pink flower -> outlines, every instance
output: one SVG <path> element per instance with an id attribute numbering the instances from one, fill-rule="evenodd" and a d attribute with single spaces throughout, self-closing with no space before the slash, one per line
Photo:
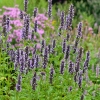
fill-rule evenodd
<path id="1" fill-rule="evenodd" d="M 94 30 L 90 27 L 89 26 L 88 31 L 92 31 Z"/>
<path id="2" fill-rule="evenodd" d="M 6 6 L 2 7 L 6 10 L 8 10 L 3 13 L 4 15 L 8 15 L 13 18 L 17 18 L 19 16 L 20 12 L 19 8 L 15 8 L 5 7 Z"/>
<path id="3" fill-rule="evenodd" d="M 39 43 L 37 43 L 36 48 L 39 49 L 41 48 L 41 44 Z"/>
<path id="4" fill-rule="evenodd" d="M 38 29 L 37 31 L 40 35 L 44 34 L 44 30 L 42 29 Z"/>
<path id="5" fill-rule="evenodd" d="M 88 30 L 90 34 L 93 34 L 93 30 L 90 26 L 88 29 Z"/>
<path id="6" fill-rule="evenodd" d="M 16 27 L 21 27 L 22 26 L 22 22 L 21 24 L 20 20 L 15 20 L 13 21 L 14 25 L 18 26 Z"/>
<path id="7" fill-rule="evenodd" d="M 9 34 L 7 41 L 10 42 L 12 42 L 13 37 L 14 38 L 13 34 Z"/>

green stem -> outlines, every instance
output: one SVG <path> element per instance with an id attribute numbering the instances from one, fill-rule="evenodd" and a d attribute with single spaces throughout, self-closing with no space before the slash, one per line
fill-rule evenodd
<path id="1" fill-rule="evenodd" d="M 19 93 L 20 92 L 16 91 L 16 100 L 19 100 Z"/>

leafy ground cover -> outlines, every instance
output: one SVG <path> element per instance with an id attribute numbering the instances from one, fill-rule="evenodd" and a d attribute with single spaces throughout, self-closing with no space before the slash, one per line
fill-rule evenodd
<path id="1" fill-rule="evenodd" d="M 33 14 L 29 14 L 28 10 L 31 5 L 25 0 L 23 6 L 24 10 L 20 9 L 19 6 L 9 7 L 3 6 L 0 17 L 0 31 L 1 29 L 0 36 L 0 100 L 57 100 L 99 100 L 100 92 L 99 94 L 100 88 L 100 77 L 99 73 L 100 49 L 99 51 L 100 45 L 100 34 L 94 34 L 92 29 L 87 22 L 83 21 L 78 23 L 77 27 L 73 27 L 72 22 L 73 24 L 74 18 L 74 6 L 71 4 L 66 12 L 62 9 L 57 12 L 53 13 L 51 11 L 55 11 L 52 7 L 52 1 L 48 0 L 48 7 L 46 11 L 42 13 L 39 8 L 35 7 L 33 10 Z"/>

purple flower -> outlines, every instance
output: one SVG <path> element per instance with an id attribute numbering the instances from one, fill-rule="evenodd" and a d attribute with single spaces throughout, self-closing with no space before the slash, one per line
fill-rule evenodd
<path id="1" fill-rule="evenodd" d="M 33 14 L 34 18 L 36 17 L 38 12 L 38 8 L 34 8 Z"/>
<path id="2" fill-rule="evenodd" d="M 28 0 L 24 0 L 24 11 L 27 12 Z"/>
<path id="3" fill-rule="evenodd" d="M 54 68 L 52 67 L 50 70 L 50 84 L 52 84 L 54 72 Z"/>
<path id="4" fill-rule="evenodd" d="M 51 18 L 52 14 L 52 0 L 48 0 L 48 17 Z"/>
<path id="5" fill-rule="evenodd" d="M 21 75 L 18 75 L 18 81 L 16 85 L 16 89 L 18 92 L 21 91 L 21 83 L 22 79 Z"/>
<path id="6" fill-rule="evenodd" d="M 60 73 L 63 74 L 64 70 L 64 63 L 66 62 L 62 61 L 60 67 Z"/>
<path id="7" fill-rule="evenodd" d="M 35 72 L 33 77 L 32 80 L 32 89 L 35 90 L 36 88 L 36 84 L 37 86 L 36 81 L 36 72 Z"/>

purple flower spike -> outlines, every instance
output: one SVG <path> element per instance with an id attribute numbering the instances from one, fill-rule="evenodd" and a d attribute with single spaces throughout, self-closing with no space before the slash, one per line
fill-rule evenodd
<path id="1" fill-rule="evenodd" d="M 63 74 L 64 72 L 64 63 L 66 62 L 62 61 L 60 67 L 60 73 Z"/>
<path id="2" fill-rule="evenodd" d="M 7 19 L 6 15 L 3 15 L 2 25 L 3 29 L 4 36 L 7 36 L 7 32 L 6 19 Z"/>
<path id="3" fill-rule="evenodd" d="M 16 85 L 16 89 L 19 93 L 21 90 L 21 83 L 22 79 L 21 75 L 18 75 L 18 81 Z"/>
<path id="4" fill-rule="evenodd" d="M 69 57 L 70 49 L 70 48 L 69 44 L 66 48 L 65 55 L 64 56 L 66 61 Z"/>
<path id="5" fill-rule="evenodd" d="M 63 53 L 65 53 L 66 47 L 66 39 L 63 40 L 62 49 Z"/>
<path id="6" fill-rule="evenodd" d="M 23 19 L 24 16 L 22 11 L 20 11 L 20 16 L 19 14 L 21 20 L 22 19 Z"/>
<path id="7" fill-rule="evenodd" d="M 35 90 L 36 88 L 36 84 L 37 86 L 36 81 L 36 73 L 35 71 L 32 81 L 32 89 Z"/>
<path id="8" fill-rule="evenodd" d="M 50 70 L 50 84 L 52 84 L 53 80 L 54 69 L 53 66 Z"/>
<path id="9" fill-rule="evenodd" d="M 38 8 L 34 8 L 33 14 L 34 18 L 36 17 L 38 12 Z"/>
<path id="10" fill-rule="evenodd" d="M 61 22 L 60 25 L 63 30 L 64 26 L 64 24 L 65 14 L 62 10 L 60 18 Z"/>
<path id="11" fill-rule="evenodd" d="M 37 32 L 38 26 L 37 20 L 35 20 L 34 27 L 34 31 Z"/>
<path id="12" fill-rule="evenodd" d="M 28 7 L 28 0 L 24 0 L 24 11 L 27 12 L 27 7 L 28 9 L 27 5 Z"/>
<path id="13" fill-rule="evenodd" d="M 52 14 L 52 0 L 48 0 L 48 17 L 51 18 Z"/>

